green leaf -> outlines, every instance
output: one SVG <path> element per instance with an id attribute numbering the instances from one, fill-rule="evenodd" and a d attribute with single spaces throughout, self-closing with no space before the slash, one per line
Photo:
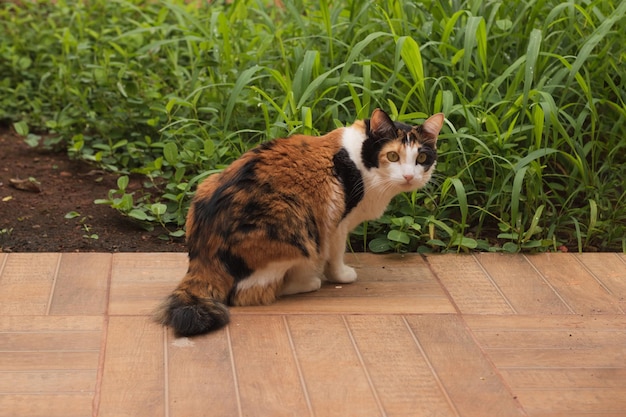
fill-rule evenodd
<path id="1" fill-rule="evenodd" d="M 132 209 L 128 214 L 128 216 L 138 220 L 144 221 L 149 219 L 148 218 L 147 214 L 143 211 L 139 209 Z"/>
<path id="2" fill-rule="evenodd" d="M 175 231 L 169 233 L 169 236 L 174 237 L 181 237 L 185 236 L 185 230 L 181 229 L 179 229 Z"/>
<path id="3" fill-rule="evenodd" d="M 499 19 L 497 20 L 496 21 L 496 25 L 498 28 L 499 29 L 503 31 L 507 31 L 510 30 L 513 25 L 511 20 L 507 19 Z"/>
<path id="4" fill-rule="evenodd" d="M 214 142 L 210 139 L 208 139 L 204 141 L 204 152 L 205 156 L 210 157 L 214 155 L 215 151 L 215 146 Z"/>
<path id="5" fill-rule="evenodd" d="M 474 239 L 463 236 L 457 236 L 451 243 L 450 245 L 469 249 L 473 249 L 477 247 L 478 244 L 476 240 Z"/>
<path id="6" fill-rule="evenodd" d="M 117 183 L 118 189 L 122 191 L 126 190 L 127 187 L 129 183 L 129 177 L 127 176 L 122 176 L 117 179 Z"/>
<path id="7" fill-rule="evenodd" d="M 28 124 L 24 121 L 21 121 L 13 123 L 13 127 L 18 134 L 22 136 L 27 136 L 29 133 L 29 129 Z"/>
<path id="8" fill-rule="evenodd" d="M 397 230 L 392 230 L 388 232 L 387 237 L 389 240 L 402 243 L 405 244 L 409 244 L 410 242 L 410 236 L 405 232 Z"/>
<path id="9" fill-rule="evenodd" d="M 130 194 L 124 194 L 121 198 L 117 199 L 114 199 L 113 204 L 114 207 L 121 211 L 125 213 L 131 210 L 133 206 L 133 196 Z"/>
<path id="10" fill-rule="evenodd" d="M 380 253 L 388 251 L 392 249 L 392 247 L 387 239 L 383 238 L 375 238 L 369 242 L 368 246 L 370 250 L 371 251 L 375 253 Z"/>
<path id="11" fill-rule="evenodd" d="M 524 249 L 529 249 L 538 248 L 544 246 L 543 241 L 539 240 L 533 240 L 529 241 L 522 243 L 521 248 Z"/>
<path id="12" fill-rule="evenodd" d="M 167 205 L 160 203 L 155 203 L 150 206 L 150 208 L 151 212 L 157 216 L 161 216 L 166 213 L 167 209 Z"/>
<path id="13" fill-rule="evenodd" d="M 172 166 L 176 165 L 178 161 L 178 148 L 175 142 L 168 142 L 164 145 L 163 150 L 163 155 L 166 161 Z"/>
<path id="14" fill-rule="evenodd" d="M 515 253 L 519 252 L 519 248 L 517 244 L 512 242 L 506 242 L 502 247 L 502 249 L 506 252 L 511 253 Z"/>
<path id="15" fill-rule="evenodd" d="M 71 211 L 67 213 L 64 216 L 65 219 L 72 219 L 78 217 L 80 217 L 80 213 L 79 213 L 75 211 Z"/>
<path id="16" fill-rule="evenodd" d="M 113 150 L 126 146 L 128 144 L 128 140 L 124 139 L 115 143 L 112 147 Z"/>

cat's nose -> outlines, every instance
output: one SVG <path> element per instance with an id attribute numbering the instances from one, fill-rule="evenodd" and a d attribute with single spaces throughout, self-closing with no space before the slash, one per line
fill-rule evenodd
<path id="1" fill-rule="evenodd" d="M 411 182 L 414 178 L 414 175 L 412 174 L 404 174 L 403 176 L 407 182 Z"/>

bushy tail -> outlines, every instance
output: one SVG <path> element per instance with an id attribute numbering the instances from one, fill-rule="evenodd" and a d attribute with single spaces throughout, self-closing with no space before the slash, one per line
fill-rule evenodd
<path id="1" fill-rule="evenodd" d="M 192 336 L 207 333 L 225 326 L 229 321 L 229 313 L 226 305 L 218 300 L 208 297 L 201 297 L 191 294 L 183 289 L 177 289 L 162 303 L 156 313 L 156 320 L 161 323 L 169 326 L 173 328 L 177 336 Z"/>

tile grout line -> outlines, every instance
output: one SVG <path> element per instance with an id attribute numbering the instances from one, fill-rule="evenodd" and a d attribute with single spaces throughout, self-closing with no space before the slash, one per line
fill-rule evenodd
<path id="1" fill-rule="evenodd" d="M 55 269 L 54 275 L 49 297 L 47 303 L 45 316 L 49 316 L 50 314 L 52 303 L 53 298 L 55 293 L 57 281 L 58 281 L 58 274 L 60 270 L 61 261 L 63 254 L 59 252 L 57 262 Z"/>
<path id="2" fill-rule="evenodd" d="M 490 273 L 486 269 L 482 264 L 475 254 L 471 254 L 471 256 L 474 261 L 485 275 L 491 284 L 509 307 L 514 314 L 518 314 L 518 312 L 504 293 L 500 287 L 495 281 Z"/>
<path id="3" fill-rule="evenodd" d="M 502 366 L 499 368 L 506 370 L 546 370 L 550 371 L 563 370 L 591 370 L 589 371 L 598 370 L 618 370 L 625 369 L 624 367 L 606 366 L 608 365 L 598 366 L 577 366 L 573 367 L 569 366 L 531 366 L 526 365 L 522 366 Z M 581 387 L 584 388 L 589 388 L 587 387 Z"/>
<path id="4" fill-rule="evenodd" d="M 623 314 L 625 313 L 620 304 L 619 300 L 619 296 L 615 295 L 610 289 L 583 261 L 580 256 L 575 255 L 573 256 L 578 263 L 587 273 L 591 275 L 594 280 L 598 283 L 606 293 L 615 299 L 618 310 Z"/>
<path id="5" fill-rule="evenodd" d="M 92 417 L 98 417 L 101 397 L 101 392 L 105 361 L 106 357 L 106 346 L 108 338 L 108 330 L 110 318 L 109 315 L 109 308 L 112 279 L 113 263 L 115 255 L 111 255 L 109 259 L 109 270 L 107 275 L 107 279 L 105 295 L 105 306 L 103 314 L 101 343 L 99 359 L 96 371 L 96 381 L 94 389 L 94 395 L 92 403 Z"/>
<path id="6" fill-rule="evenodd" d="M 526 254 L 521 254 L 523 258 L 539 276 L 542 280 L 553 292 L 557 297 L 567 308 L 570 312 L 570 314 L 577 314 L 573 308 L 567 302 L 557 290 L 549 281 L 544 275 L 529 259 Z"/>
<path id="7" fill-rule="evenodd" d="M 457 417 L 461 417 L 459 411 L 454 403 L 440 378 L 435 369 L 433 365 L 418 339 L 416 334 L 414 333 L 406 319 L 405 315 L 400 316 L 406 328 L 413 340 L 415 345 L 416 345 L 427 365 L 436 382 L 439 389 L 445 398 L 448 404 L 454 412 Z"/>
<path id="8" fill-rule="evenodd" d="M 163 377 L 164 393 L 164 417 L 170 417 L 170 410 L 169 379 L 169 361 L 168 342 L 168 338 L 167 329 L 164 325 L 162 328 L 163 342 L 163 365 L 164 373 Z"/>
<path id="9" fill-rule="evenodd" d="M 421 256 L 428 268 L 428 269 L 434 277 L 437 283 L 441 289 L 448 301 L 452 306 L 454 308 L 455 314 L 461 315 L 463 314 L 459 306 L 455 300 L 450 292 L 444 284 L 439 275 L 433 268 L 429 261 L 427 256 L 423 254 L 419 256 Z M 412 314 L 410 313 L 400 313 L 403 314 Z"/>
<path id="10" fill-rule="evenodd" d="M 0 282 L 6 265 L 8 261 L 8 259 L 10 255 L 9 253 L 6 253 L 1 264 L 0 265 Z"/>
<path id="11" fill-rule="evenodd" d="M 294 360 L 297 372 L 299 377 L 305 400 L 310 416 L 315 416 L 305 379 L 298 359 L 294 341 L 289 327 L 286 315 L 282 315 L 283 322 L 290 346 Z"/>
<path id="12" fill-rule="evenodd" d="M 92 417 L 97 417 L 99 412 L 100 403 L 101 397 L 101 392 L 104 370 L 106 354 L 106 346 L 108 335 L 109 317 L 105 316 L 103 320 L 103 325 L 101 341 L 100 357 L 98 363 L 98 367 L 96 371 L 96 381 L 94 389 L 94 395 L 92 403 Z"/>
<path id="13" fill-rule="evenodd" d="M 239 385 L 236 369 L 233 349 L 232 348 L 232 339 L 230 330 L 228 325 L 225 328 L 228 343 L 228 347 L 230 355 L 231 369 L 232 369 L 235 392 L 238 414 L 239 417 L 243 417 L 243 415 Z"/>
<path id="14" fill-rule="evenodd" d="M 382 416 L 384 417 L 388 416 L 383 406 L 370 374 L 366 366 L 353 334 L 347 321 L 345 315 L 342 314 L 341 317 L 351 342 L 354 350 L 368 382 L 368 384 L 373 395 L 376 403 Z"/>

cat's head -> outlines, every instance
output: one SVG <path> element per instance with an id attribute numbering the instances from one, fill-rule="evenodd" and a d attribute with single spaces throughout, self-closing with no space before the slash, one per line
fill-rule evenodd
<path id="1" fill-rule="evenodd" d="M 362 147 L 362 159 L 364 167 L 378 178 L 377 182 L 386 187 L 393 187 L 398 191 L 411 191 L 422 187 L 430 180 L 436 164 L 437 157 L 436 142 L 444 121 L 443 113 L 436 114 L 428 118 L 422 125 L 412 126 L 392 121 L 384 111 L 377 109 L 372 114 L 371 118 L 365 121 L 366 138 Z"/>

